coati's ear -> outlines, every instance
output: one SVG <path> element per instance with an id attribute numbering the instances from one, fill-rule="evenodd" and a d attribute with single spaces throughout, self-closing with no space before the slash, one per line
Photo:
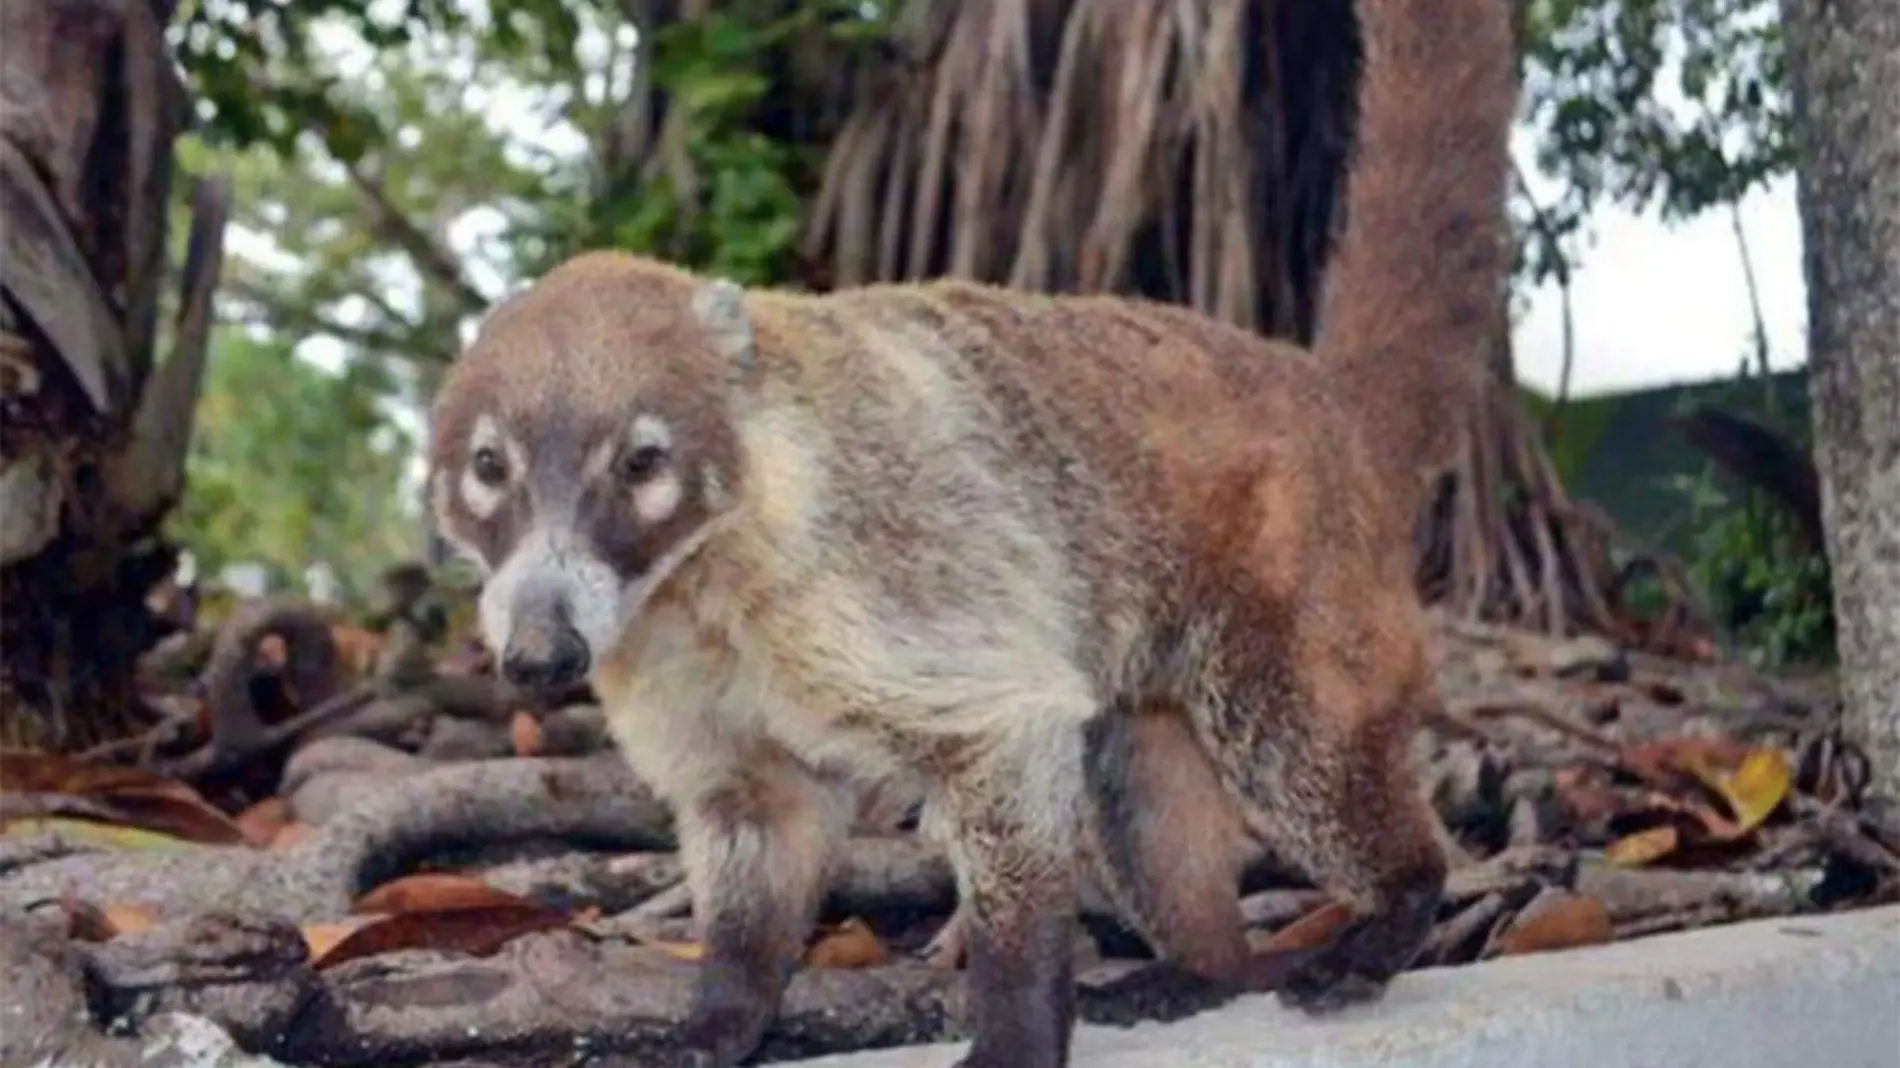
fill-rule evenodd
<path id="1" fill-rule="evenodd" d="M 719 278 L 704 283 L 694 294 L 691 304 L 694 314 L 708 334 L 714 349 L 734 365 L 735 370 L 742 372 L 750 370 L 756 359 L 754 331 L 744 306 L 744 292 L 741 286 L 727 279 Z"/>

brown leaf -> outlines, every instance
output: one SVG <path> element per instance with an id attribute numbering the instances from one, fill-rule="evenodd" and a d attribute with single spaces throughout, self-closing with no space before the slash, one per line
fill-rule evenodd
<path id="1" fill-rule="evenodd" d="M 1541 895 L 1516 917 L 1498 939 L 1495 952 L 1499 957 L 1566 949 L 1611 942 L 1615 935 L 1614 925 L 1605 903 L 1593 897 L 1555 890 Z"/>
<path id="2" fill-rule="evenodd" d="M 543 732 L 540 723 L 532 714 L 522 710 L 517 710 L 512 717 L 510 726 L 513 745 L 516 756 L 531 757 L 540 754 L 544 746 Z"/>
<path id="3" fill-rule="evenodd" d="M 62 755 L 22 749 L 0 749 L 0 793 L 63 794 L 97 801 L 110 808 L 117 817 L 114 823 L 203 844 L 235 844 L 244 841 L 244 834 L 231 818 L 211 805 L 187 783 L 128 767 L 79 760 Z"/>
<path id="4" fill-rule="evenodd" d="M 269 797 L 247 808 L 236 817 L 236 823 L 248 844 L 258 848 L 267 848 L 291 821 L 287 803 L 280 797 Z"/>
<path id="5" fill-rule="evenodd" d="M 373 915 L 350 916 L 342 921 L 324 923 L 306 924 L 299 929 L 309 949 L 310 960 L 320 960 L 357 929 L 378 921 L 381 917 Z"/>
<path id="6" fill-rule="evenodd" d="M 287 850 L 297 845 L 315 833 L 316 828 L 310 824 L 297 821 L 292 821 L 277 830 L 267 848 L 274 853 Z"/>
<path id="7" fill-rule="evenodd" d="M 1622 769 L 1653 788 L 1669 790 L 1685 785 L 1692 767 L 1737 767 L 1747 754 L 1747 748 L 1740 743 L 1724 737 L 1671 736 L 1626 745 L 1618 754 L 1617 761 Z"/>
<path id="8" fill-rule="evenodd" d="M 473 908 L 522 906 L 528 904 L 523 898 L 494 888 L 480 880 L 463 874 L 442 872 L 423 872 L 409 875 L 384 884 L 357 899 L 352 909 L 356 912 L 411 913 Z"/>
<path id="9" fill-rule="evenodd" d="M 333 624 L 330 628 L 330 633 L 336 647 L 339 661 L 348 671 L 358 677 L 370 675 L 374 671 L 387 639 L 379 633 L 356 626 L 344 624 Z"/>
<path id="10" fill-rule="evenodd" d="M 1610 864 L 1626 867 L 1643 866 L 1674 852 L 1680 844 L 1680 834 L 1673 824 L 1666 823 L 1636 832 L 1610 843 L 1605 852 L 1605 858 Z"/>
<path id="11" fill-rule="evenodd" d="M 113 937 L 117 932 L 104 909 L 89 901 L 75 897 L 70 894 L 63 894 L 57 901 L 58 906 L 67 918 L 69 935 L 76 940 L 86 942 L 104 942 Z"/>
<path id="12" fill-rule="evenodd" d="M 1710 826 L 1710 832 L 1725 840 L 1741 837 L 1766 821 L 1789 793 L 1793 783 L 1793 766 L 1786 753 L 1778 748 L 1764 747 L 1749 750 L 1732 766 L 1709 758 L 1706 753 L 1689 753 L 1682 757 L 1685 769 L 1722 798 L 1734 818 Z"/>
<path id="13" fill-rule="evenodd" d="M 159 914 L 148 907 L 128 904 L 99 906 L 85 900 L 66 895 L 60 898 L 58 904 L 68 917 L 72 937 L 80 941 L 103 942 L 123 934 L 136 934 L 150 929 L 159 922 Z"/>
<path id="14" fill-rule="evenodd" d="M 873 931 L 858 918 L 849 918 L 820 937 L 806 952 L 804 962 L 807 967 L 844 969 L 873 967 L 886 963 L 889 956 L 887 949 Z"/>
<path id="15" fill-rule="evenodd" d="M 106 800 L 125 815 L 124 822 L 129 825 L 169 834 L 194 843 L 227 845 L 242 844 L 245 840 L 244 832 L 232 818 L 192 793 L 182 793 L 170 788 L 150 790 L 140 787 L 128 787 L 116 791 Z"/>
<path id="16" fill-rule="evenodd" d="M 1266 954 L 1313 949 L 1327 944 L 1336 938 L 1355 917 L 1352 908 L 1344 902 L 1333 901 L 1318 907 L 1252 946 L 1256 953 Z"/>
<path id="17" fill-rule="evenodd" d="M 158 924 L 160 917 L 156 911 L 146 906 L 131 904 L 108 904 L 102 911 L 116 934 L 138 934 L 150 929 Z"/>
<path id="18" fill-rule="evenodd" d="M 346 961 L 406 949 L 427 949 L 485 956 L 494 953 L 511 940 L 526 934 L 557 928 L 568 924 L 568 916 L 563 912 L 524 902 L 395 914 L 375 918 L 353 930 L 323 952 L 315 954 L 314 966 L 319 969 L 329 968 Z"/>

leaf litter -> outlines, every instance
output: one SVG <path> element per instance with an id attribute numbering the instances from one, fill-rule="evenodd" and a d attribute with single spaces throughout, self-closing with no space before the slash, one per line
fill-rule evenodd
<path id="1" fill-rule="evenodd" d="M 665 811 L 627 777 L 588 693 L 538 706 L 503 685 L 470 642 L 417 641 L 400 615 L 378 632 L 347 624 L 273 628 L 270 604 L 238 613 L 246 633 L 180 641 L 156 655 L 179 659 L 155 678 L 249 671 L 246 686 L 200 684 L 205 700 L 92 759 L 0 750 L 0 921 L 54 923 L 77 954 L 102 954 L 95 974 L 169 994 L 126 1003 L 227 1005 L 210 1014 L 255 1050 L 294 1064 L 450 1063 L 528 1042 L 604 1049 L 666 1041 L 703 954 Z M 1439 670 L 1448 703 L 1419 741 L 1454 871 L 1419 968 L 1578 948 L 1740 919 L 1855 907 L 1900 899 L 1900 821 L 1865 801 L 1866 762 L 1840 739 L 1831 696 L 1821 687 L 1765 677 L 1709 657 L 1672 661 L 1594 639 L 1562 640 L 1440 619 Z M 806 1037 L 767 1043 L 764 1060 L 948 1037 L 954 970 L 918 960 L 956 905 L 947 861 L 914 834 L 914 812 L 867 805 L 774 1034 Z M 1263 961 L 1293 960 L 1336 938 L 1353 917 L 1349 905 L 1264 862 L 1247 873 L 1249 944 Z M 1123 1019 L 1171 1009 L 1116 1003 L 1115 973 L 1147 952 L 1085 882 L 1082 912 L 1097 922 L 1078 937 L 1085 1018 Z M 343 1015 L 327 1024 L 281 1013 L 313 990 Z M 327 634 L 329 677 L 303 663 Z M 253 724 L 220 740 L 217 724 Z"/>

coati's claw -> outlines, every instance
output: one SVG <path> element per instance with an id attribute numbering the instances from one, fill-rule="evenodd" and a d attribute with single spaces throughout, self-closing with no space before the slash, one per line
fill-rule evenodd
<path id="1" fill-rule="evenodd" d="M 973 1052 L 952 1064 L 951 1068 L 1061 1068 L 1060 1063 L 1052 1061 L 1048 1062 L 1036 1061 L 1013 1054 L 990 1055 Z"/>
<path id="2" fill-rule="evenodd" d="M 1327 962 L 1319 961 L 1312 967 L 1296 971 L 1276 993 L 1280 1003 L 1312 1016 L 1325 1015 L 1353 1005 L 1369 1003 L 1381 999 L 1390 982 L 1355 972 L 1341 972 L 1327 967 Z"/>
<path id="3" fill-rule="evenodd" d="M 965 927 L 967 922 L 966 909 L 959 907 L 927 944 L 919 949 L 916 955 L 930 967 L 947 971 L 959 970 L 963 961 L 966 942 Z"/>

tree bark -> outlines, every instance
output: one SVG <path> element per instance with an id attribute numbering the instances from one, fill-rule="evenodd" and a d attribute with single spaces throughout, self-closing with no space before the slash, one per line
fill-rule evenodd
<path id="1" fill-rule="evenodd" d="M 89 746 L 121 734 L 137 720 L 136 659 L 165 629 L 145 603 L 146 593 L 173 567 L 173 553 L 156 531 L 183 489 L 185 457 L 203 370 L 227 201 L 220 182 L 200 182 L 168 358 L 156 360 L 173 172 L 172 145 L 188 119 L 189 107 L 163 40 L 166 5 L 98 0 L 45 0 L 0 6 L 0 38 L 7 46 L 7 77 L 0 80 L 0 404 L 0 651 L 0 742 L 63 749 Z"/>
<path id="2" fill-rule="evenodd" d="M 1865 748 L 1873 765 L 1875 790 L 1900 800 L 1900 7 L 1887 0 L 1782 0 L 1798 164 L 1798 194 L 1808 295 L 1810 379 L 1827 548 L 1833 577 L 1842 691 L 1848 730 Z"/>

